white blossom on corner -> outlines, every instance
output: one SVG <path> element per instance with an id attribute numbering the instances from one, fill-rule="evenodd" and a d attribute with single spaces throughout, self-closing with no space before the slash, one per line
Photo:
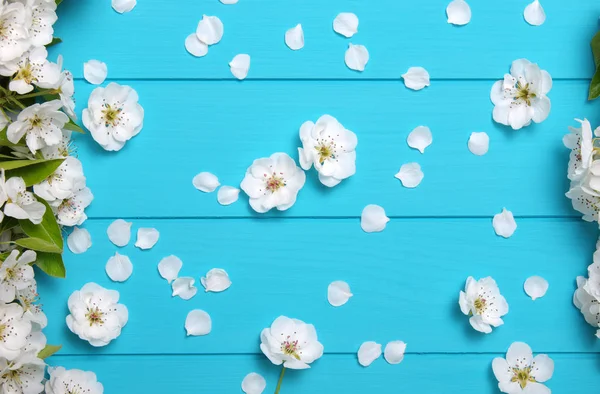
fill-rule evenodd
<path id="1" fill-rule="evenodd" d="M 86 183 L 86 177 L 84 176 L 82 164 L 78 159 L 72 156 L 67 156 L 54 173 L 50 175 L 47 179 L 33 186 L 35 194 L 50 202 L 57 200 L 62 200 L 68 198 L 78 191 L 84 188 Z"/>
<path id="2" fill-rule="evenodd" d="M 533 357 L 532 350 L 526 343 L 520 342 L 513 342 L 506 353 L 506 358 L 496 357 L 492 363 L 492 368 L 495 376 L 498 381 L 498 386 L 501 392 L 509 394 L 549 394 L 550 390 L 546 386 L 541 384 L 547 381 L 552 377 L 554 370 L 554 361 L 544 353 Z"/>
<path id="3" fill-rule="evenodd" d="M 39 296 L 37 292 L 37 285 L 34 280 L 31 285 L 22 290 L 17 290 L 16 298 L 22 306 L 24 311 L 24 318 L 30 320 L 34 326 L 37 325 L 41 329 L 45 328 L 47 324 L 47 318 L 42 309 L 40 304 L 38 304 L 38 300 Z"/>
<path id="4" fill-rule="evenodd" d="M 0 75 L 12 77 L 8 87 L 12 91 L 16 92 L 19 94 L 25 94 L 31 92 L 35 86 L 42 88 L 52 88 L 60 81 L 61 71 L 59 65 L 51 62 L 47 60 L 48 53 L 44 46 L 35 48 L 24 54 L 19 59 L 3 64 L 0 68 Z"/>
<path id="5" fill-rule="evenodd" d="M 60 111 L 62 104 L 60 100 L 54 100 L 40 104 L 34 104 L 21 111 L 14 122 L 9 125 L 7 131 L 7 137 L 10 142 L 17 144 L 25 135 L 25 141 L 31 152 L 35 154 L 40 149 L 50 146 L 58 145 L 63 138 L 62 129 L 69 120 L 68 116 L 64 113 Z"/>
<path id="6" fill-rule="evenodd" d="M 492 332 L 492 327 L 498 327 L 504 323 L 501 317 L 507 314 L 509 310 L 509 306 L 504 297 L 500 294 L 500 290 L 493 278 L 489 277 L 477 280 L 472 277 L 468 277 L 466 281 L 465 290 L 460 292 L 459 299 L 459 305 L 463 314 L 470 316 L 469 322 L 475 330 L 488 334 Z"/>
<path id="7" fill-rule="evenodd" d="M 8 303 L 13 301 L 17 296 L 17 291 L 22 291 L 35 284 L 34 277 L 34 272 L 31 265 L 36 259 L 36 252 L 29 250 L 24 251 L 19 257 L 19 250 L 13 250 L 5 260 L 0 264 L 0 302 Z"/>
<path id="8" fill-rule="evenodd" d="M 596 334 L 600 339 L 600 262 L 600 250 L 597 250 L 593 255 L 593 262 L 588 268 L 588 278 L 581 276 L 577 277 L 577 289 L 574 294 L 573 299 L 574 305 L 579 309 L 587 323 L 598 330 Z"/>
<path id="9" fill-rule="evenodd" d="M 31 10 L 31 25 L 29 29 L 29 33 L 32 46 L 39 47 L 50 44 L 52 42 L 54 32 L 53 25 L 58 19 L 56 12 L 57 7 L 56 3 L 48 0 L 28 0 L 27 4 Z"/>
<path id="10" fill-rule="evenodd" d="M 57 218 L 57 222 L 61 225 L 70 227 L 73 226 L 80 225 L 87 219 L 87 215 L 85 213 L 85 209 L 90 205 L 93 200 L 93 195 L 91 191 L 88 187 L 86 187 L 73 193 L 71 197 L 63 200 L 57 200 L 50 204 L 55 212 Z"/>
<path id="11" fill-rule="evenodd" d="M 0 380 L 0 392 L 4 393 L 19 394 L 34 394 L 41 393 L 44 388 L 42 382 L 44 379 L 45 363 L 32 352 L 21 352 L 17 359 L 10 361 L 0 357 L 0 369 L 2 373 Z"/>
<path id="12" fill-rule="evenodd" d="M 11 61 L 20 57 L 24 52 L 28 50 L 31 44 L 31 40 L 29 34 L 26 21 L 30 17 L 24 5 L 19 2 L 14 2 L 10 3 L 3 1 L 0 4 L 0 26 L 3 26 L 3 34 L 0 34 L 0 63 L 5 63 Z"/>
<path id="13" fill-rule="evenodd" d="M 84 371 L 76 369 L 67 370 L 63 367 L 51 367 L 47 369 L 50 376 L 45 385 L 45 394 L 103 394 L 104 390 L 103 385 L 97 381 L 96 375 L 92 372 Z"/>
<path id="14" fill-rule="evenodd" d="M 579 128 L 569 127 L 570 132 L 563 137 L 563 142 L 566 148 L 571 150 L 569 158 L 568 173 L 568 179 L 572 181 L 580 181 L 588 174 L 591 163 L 592 165 L 594 147 L 592 138 L 600 136 L 600 126 L 593 133 L 591 123 L 586 119 L 574 119 L 581 124 Z"/>
<path id="15" fill-rule="evenodd" d="M 0 171 L 0 183 L 4 192 L 0 192 L 0 205 L 6 201 L 4 208 L 4 215 L 22 220 L 27 219 L 36 224 L 41 223 L 46 207 L 35 198 L 34 194 L 26 189 L 26 185 L 23 179 L 19 177 L 13 177 L 4 182 L 4 171 Z"/>
<path id="16" fill-rule="evenodd" d="M 10 361 L 17 359 L 22 353 L 22 349 L 27 345 L 27 338 L 32 329 L 31 322 L 24 317 L 24 310 L 18 303 L 2 304 L 0 306 L 0 326 L 4 328 L 3 333 L 0 337 L 0 359 L 4 358 Z"/>

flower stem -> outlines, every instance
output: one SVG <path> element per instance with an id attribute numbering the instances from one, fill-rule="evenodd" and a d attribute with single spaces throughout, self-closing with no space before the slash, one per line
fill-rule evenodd
<path id="1" fill-rule="evenodd" d="M 281 387 L 281 386 L 285 372 L 286 368 L 284 367 L 282 367 L 282 368 L 279 379 L 276 389 L 274 394 L 279 394 Z"/>
<path id="2" fill-rule="evenodd" d="M 22 95 L 18 95 L 16 98 L 20 100 L 21 99 L 36 97 L 44 95 L 49 95 L 58 94 L 58 90 L 54 89 L 49 90 L 41 91 L 40 91 L 33 93 Z"/>

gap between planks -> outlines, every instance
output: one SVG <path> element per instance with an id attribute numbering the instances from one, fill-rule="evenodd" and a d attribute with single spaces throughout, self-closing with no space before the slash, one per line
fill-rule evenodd
<path id="1" fill-rule="evenodd" d="M 134 357 L 143 356 L 154 357 L 158 356 L 179 357 L 236 357 L 243 356 L 247 357 L 254 356 L 262 356 L 262 353 L 77 353 L 73 354 L 65 353 L 58 353 L 51 356 L 56 358 L 61 357 L 88 357 L 92 356 L 97 357 Z M 481 356 L 487 355 L 492 356 L 504 356 L 507 352 L 405 352 L 405 355 L 416 356 L 470 356 L 468 355 Z M 600 352 L 546 352 L 542 350 L 534 352 L 537 354 L 560 355 L 587 355 L 600 354 Z M 323 356 L 356 356 L 358 352 L 325 352 Z"/>
<path id="2" fill-rule="evenodd" d="M 244 79 L 244 82 L 402 82 L 402 76 L 395 78 L 253 78 L 249 77 Z M 164 78 L 152 78 L 121 77 L 117 78 L 107 78 L 104 82 L 119 82 L 130 81 L 134 82 L 138 81 L 145 82 L 231 82 L 240 83 L 239 79 L 233 78 Z M 474 82 L 481 81 L 494 82 L 502 79 L 502 76 L 492 78 L 429 78 L 433 82 Z M 554 78 L 552 82 L 557 82 L 564 81 L 569 82 L 578 81 L 591 82 L 591 78 Z M 85 81 L 84 77 L 75 77 L 74 81 Z"/>
<path id="3" fill-rule="evenodd" d="M 122 219 L 125 220 L 245 220 L 301 220 L 353 220 L 360 219 L 362 216 L 265 216 L 215 216 L 119 216 L 106 216 L 88 217 L 88 220 L 97 221 Z M 492 220 L 493 216 L 482 215 L 446 216 L 396 216 L 392 215 L 387 217 L 394 220 L 429 220 L 433 221 L 438 220 Z M 575 215 L 514 215 L 514 219 L 527 220 L 550 220 L 570 222 L 580 221 L 582 217 Z"/>

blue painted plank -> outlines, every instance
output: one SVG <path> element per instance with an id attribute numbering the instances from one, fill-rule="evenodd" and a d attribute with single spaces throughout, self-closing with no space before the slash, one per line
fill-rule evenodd
<path id="1" fill-rule="evenodd" d="M 562 137 L 575 122 L 574 117 L 589 117 L 593 124 L 600 125 L 600 102 L 586 102 L 587 83 L 583 81 L 557 81 L 551 93 L 553 109 L 545 123 L 517 131 L 493 123 L 489 93 L 492 81 L 435 82 L 426 92 L 407 91 L 400 82 L 251 82 L 162 82 L 135 81 L 130 84 L 137 90 L 146 112 L 143 131 L 118 152 L 105 152 L 88 135 L 75 137 L 92 192 L 97 196 L 88 212 L 90 217 L 118 217 L 253 216 L 244 196 L 233 206 L 223 207 L 216 202 L 216 194 L 203 194 L 192 187 L 192 178 L 201 171 L 214 172 L 224 185 L 238 186 L 253 159 L 283 151 L 297 158 L 298 130 L 303 122 L 330 113 L 358 135 L 357 174 L 331 190 L 321 185 L 314 170 L 308 171 L 306 184 L 295 206 L 285 213 L 271 213 L 275 216 L 359 216 L 364 206 L 371 203 L 383 205 L 390 216 L 491 216 L 506 206 L 517 215 L 577 215 L 563 195 L 568 189 L 567 171 L 568 151 L 562 144 Z M 402 163 L 418 161 L 426 175 L 417 189 L 405 189 L 394 176 Z M 429 125 L 435 140 L 423 155 L 407 146 L 405 137 L 419 124 Z M 489 154 L 476 157 L 467 150 L 467 141 L 472 131 L 487 131 L 491 140 Z M 77 84 L 78 110 L 85 108 L 92 86 L 84 82 Z"/>
<path id="2" fill-rule="evenodd" d="M 247 0 L 228 7 L 215 0 L 179 0 L 176 5 L 165 6 L 164 0 L 147 0 L 139 3 L 133 11 L 124 15 L 117 15 L 106 1 L 65 1 L 60 10 L 56 32 L 65 42 L 53 49 L 53 54 L 62 53 L 65 57 L 65 65 L 78 77 L 82 77 L 82 63 L 90 59 L 99 59 L 107 62 L 110 78 L 202 78 L 233 79 L 227 64 L 236 53 L 248 53 L 253 57 L 249 78 L 399 78 L 410 66 L 419 65 L 428 68 L 433 78 L 499 78 L 506 72 L 512 60 L 523 57 L 539 63 L 556 78 L 592 78 L 593 62 L 588 43 L 598 27 L 596 18 L 600 13 L 600 5 L 597 0 L 579 0 L 576 5 L 560 0 L 547 0 L 543 2 L 548 18 L 542 27 L 533 27 L 526 24 L 522 14 L 527 1 L 511 0 L 499 2 L 471 2 L 473 17 L 470 24 L 460 28 L 447 24 L 445 10 L 449 0 L 410 1 L 380 0 L 373 1 L 355 0 Z M 200 59 L 191 57 L 184 49 L 184 39 L 194 31 L 203 14 L 220 16 L 226 31 L 222 42 L 210 48 L 208 56 Z M 353 72 L 345 67 L 344 54 L 349 42 L 366 45 L 371 55 L 371 59 L 364 73 Z M 359 33 L 349 40 L 339 36 L 332 31 L 332 20 L 341 11 L 355 12 L 360 18 Z M 304 26 L 306 47 L 296 53 L 284 45 L 284 32 L 299 23 Z"/>
<path id="3" fill-rule="evenodd" d="M 83 255 L 65 253 L 67 280 L 40 278 L 39 292 L 50 322 L 45 332 L 50 343 L 63 343 L 63 354 L 214 353 L 257 353 L 261 330 L 282 314 L 314 323 L 327 353 L 354 353 L 365 340 L 385 341 L 400 339 L 409 343 L 411 352 L 502 352 L 514 340 L 524 340 L 541 352 L 600 352 L 600 343 L 571 302 L 576 276 L 585 274 L 597 237 L 597 226 L 567 219 L 519 220 L 516 234 L 509 241 L 495 236 L 489 219 L 403 219 L 392 220 L 383 233 L 363 234 L 358 219 L 280 219 L 262 220 L 242 219 L 166 220 L 134 220 L 134 235 L 137 227 L 156 227 L 162 235 L 158 243 L 151 251 L 141 251 L 133 247 L 135 235 L 127 248 L 119 249 L 110 243 L 105 234 L 109 220 L 90 220 L 86 224 L 93 238 L 93 247 Z M 90 280 L 121 292 L 122 302 L 129 307 L 130 319 L 120 338 L 105 348 L 94 349 L 69 332 L 64 322 L 69 294 Z M 476 277 L 494 276 L 511 306 L 504 325 L 487 336 L 473 330 L 457 305 L 458 295 L 468 275 Z M 200 292 L 190 301 L 170 298 L 170 286 L 157 273 L 157 265 L 161 258 L 171 254 L 179 256 L 184 264 L 180 275 L 198 278 L 212 268 L 225 268 L 234 283 L 226 292 L 217 294 Z M 104 271 L 105 262 L 116 251 L 129 256 L 134 264 L 133 276 L 126 283 L 111 283 Z M 184 323 L 187 313 L 194 308 L 205 309 L 213 318 L 213 332 L 205 337 L 185 337 Z M 333 308 L 326 302 L 327 285 L 334 280 L 348 280 L 355 295 L 343 308 Z M 525 295 L 522 288 L 525 278 L 539 274 L 549 280 L 550 288 L 545 297 L 534 302 Z"/>
<path id="4" fill-rule="evenodd" d="M 492 359 L 503 354 L 477 355 L 407 355 L 400 365 L 389 365 L 381 358 L 367 368 L 360 367 L 354 355 L 327 355 L 313 364 L 313 368 L 301 371 L 287 371 L 284 377 L 281 394 L 329 393 L 380 393 L 385 394 L 408 393 L 429 394 L 450 393 L 473 394 L 499 394 L 491 366 Z M 264 376 L 267 382 L 265 393 L 274 393 L 280 369 L 261 356 L 157 356 L 95 356 L 73 357 L 55 356 L 49 359 L 50 365 L 63 365 L 69 368 L 93 370 L 104 385 L 106 392 L 115 394 L 135 392 L 156 393 L 241 393 L 240 384 L 247 373 L 256 372 Z M 597 355 L 567 354 L 549 354 L 555 363 L 555 374 L 546 384 L 554 393 L 573 393 L 574 388 L 595 387 L 597 383 L 598 364 Z M 149 378 L 149 373 L 155 374 L 156 378 Z"/>

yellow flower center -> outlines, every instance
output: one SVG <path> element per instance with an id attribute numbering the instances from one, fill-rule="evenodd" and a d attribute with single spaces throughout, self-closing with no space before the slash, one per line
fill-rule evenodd
<path id="1" fill-rule="evenodd" d="M 90 324 L 90 327 L 95 324 L 102 325 L 104 322 L 103 318 L 104 314 L 104 312 L 100 311 L 96 306 L 95 308 L 89 309 L 88 308 L 88 312 L 85 316 L 88 320 Z"/>
<path id="2" fill-rule="evenodd" d="M 535 98 L 536 94 L 530 91 L 531 88 L 530 83 L 528 83 L 524 85 L 521 84 L 521 82 L 517 82 L 517 87 L 516 85 L 517 91 L 515 96 L 515 100 L 524 102 L 529 106 L 531 106 L 531 100 Z"/>
<path id="3" fill-rule="evenodd" d="M 300 360 L 300 357 L 298 353 L 299 348 L 298 347 L 298 341 L 296 340 L 294 341 L 284 341 L 281 346 L 281 349 L 284 354 L 293 357 L 298 360 Z"/>
<path id="4" fill-rule="evenodd" d="M 121 119 L 121 115 L 122 109 L 120 108 L 114 108 L 108 104 L 104 104 L 105 108 L 101 111 L 103 115 L 105 122 L 106 127 L 112 126 L 113 127 L 120 123 Z"/>
<path id="5" fill-rule="evenodd" d="M 280 176 L 276 176 L 278 175 L 274 173 L 265 181 L 266 183 L 265 188 L 272 193 L 273 193 L 286 185 L 284 179 Z"/>
<path id="6" fill-rule="evenodd" d="M 528 382 L 536 382 L 536 381 L 531 375 L 531 366 L 522 369 L 514 368 L 513 369 L 513 377 L 511 378 L 511 382 L 518 382 L 521 388 L 524 389 L 526 386 Z"/>
<path id="7" fill-rule="evenodd" d="M 487 303 L 486 299 L 479 297 L 474 301 L 474 304 L 476 311 L 477 314 L 481 314 L 485 311 Z"/>
<path id="8" fill-rule="evenodd" d="M 29 84 L 38 80 L 33 76 L 31 63 L 27 62 L 23 67 L 21 67 L 14 78 L 14 79 L 19 80 L 19 79 L 23 80 Z"/>
<path id="9" fill-rule="evenodd" d="M 38 115 L 34 115 L 33 117 L 29 119 L 29 121 L 31 128 L 38 128 L 43 125 L 43 121 Z"/>
<path id="10" fill-rule="evenodd" d="M 3 380 L 13 381 L 19 385 L 23 384 L 20 378 L 20 370 L 9 370 L 2 376 Z"/>

